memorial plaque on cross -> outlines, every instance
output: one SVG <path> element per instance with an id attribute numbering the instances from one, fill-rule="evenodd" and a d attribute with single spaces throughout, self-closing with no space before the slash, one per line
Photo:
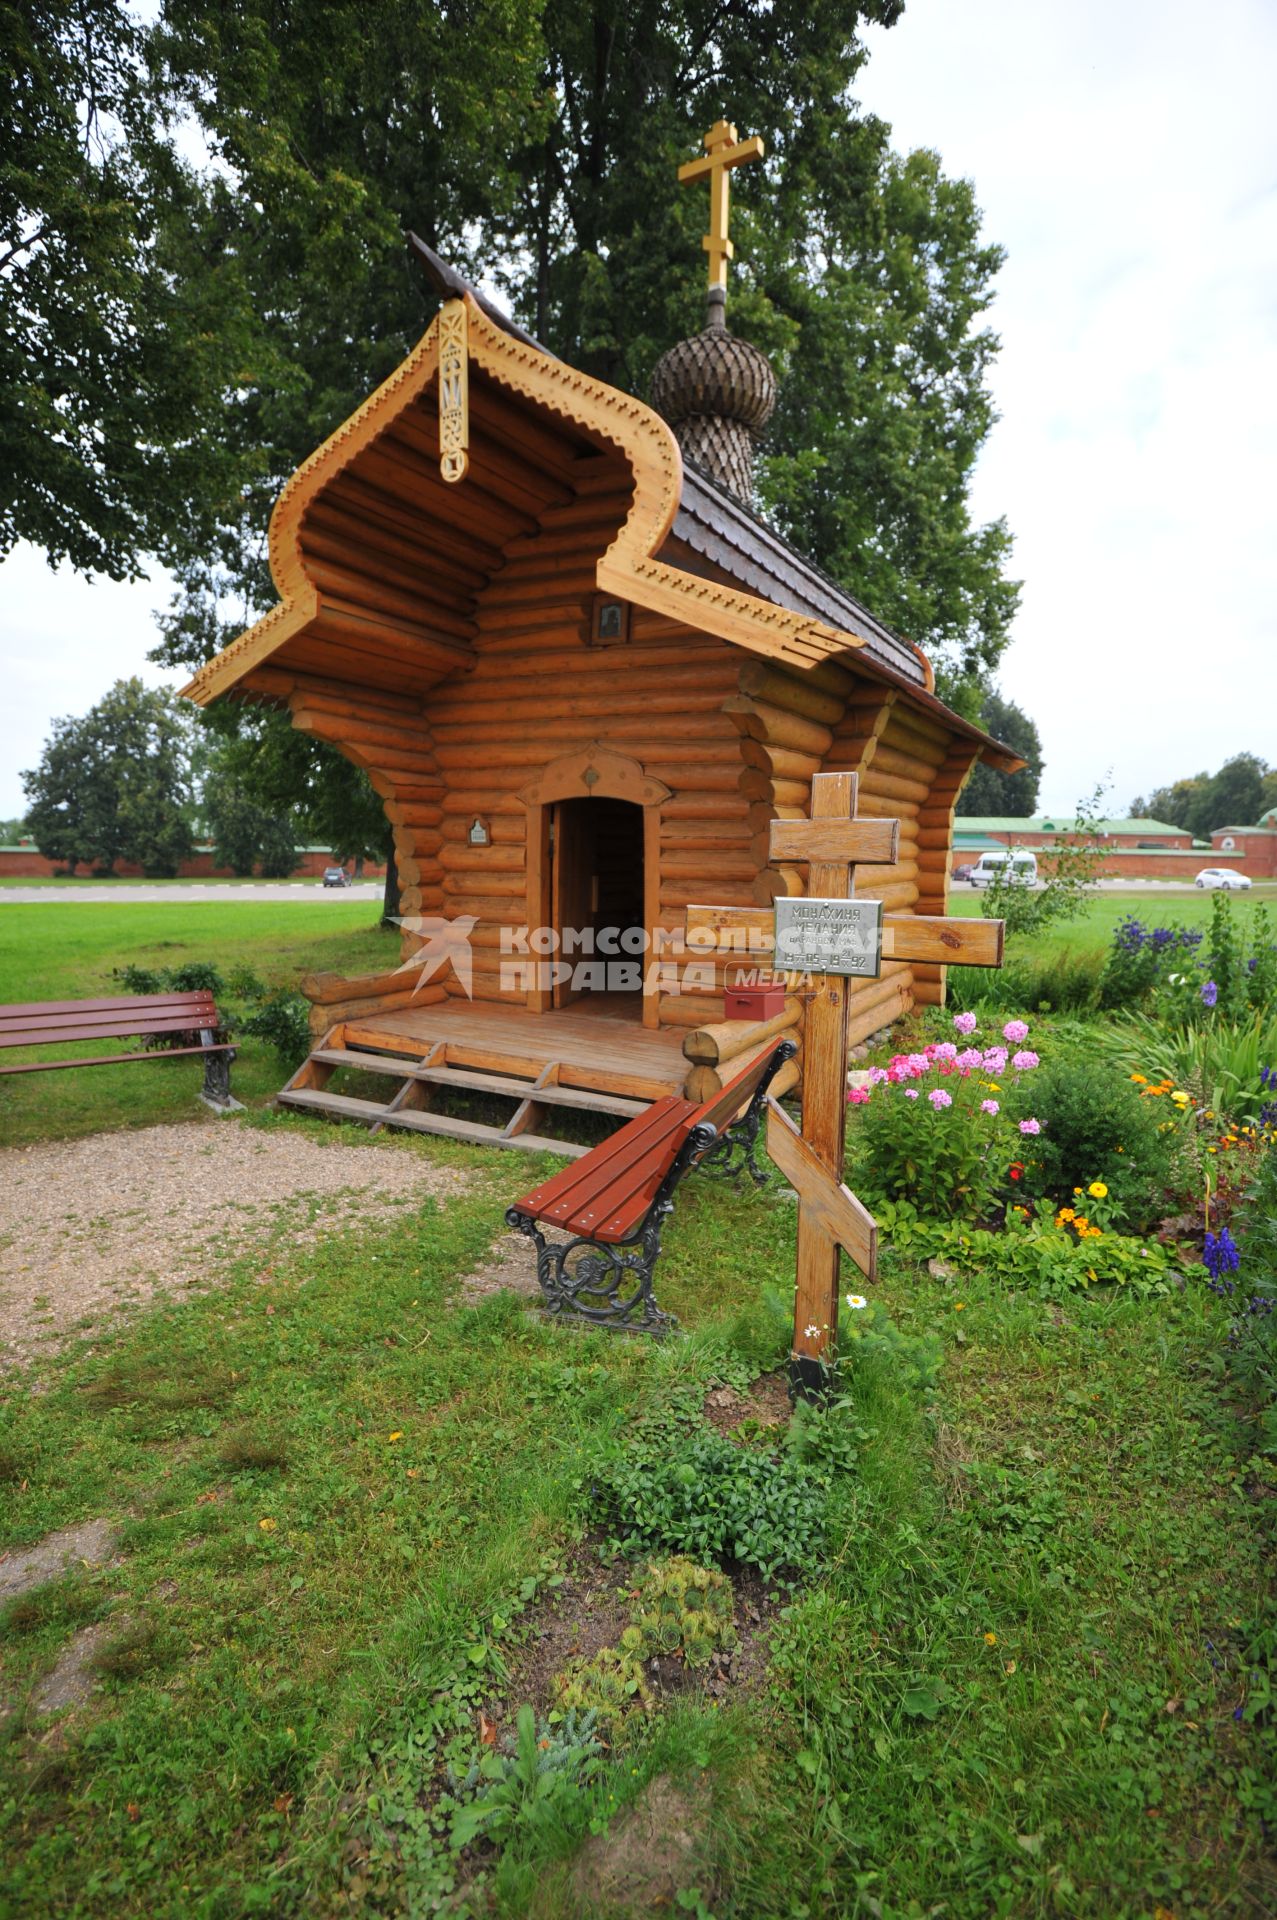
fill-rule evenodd
<path id="1" fill-rule="evenodd" d="M 811 1398 L 827 1392 L 837 1339 L 841 1249 L 870 1282 L 876 1275 L 877 1229 L 872 1217 L 841 1180 L 845 1151 L 849 1010 L 853 978 L 878 976 L 882 959 L 1001 966 L 1004 923 L 882 913 L 880 903 L 854 900 L 856 865 L 894 863 L 898 853 L 899 821 L 856 817 L 856 775 L 826 772 L 813 778 L 811 819 L 771 822 L 770 858 L 809 864 L 808 895 L 779 900 L 771 917 L 759 909 L 689 906 L 686 916 L 687 943 L 700 951 L 710 942 L 746 960 L 803 975 L 805 1001 L 801 1133 L 777 1102 L 769 1102 L 766 1150 L 798 1194 L 797 1284 L 790 1378 L 797 1393 Z"/>

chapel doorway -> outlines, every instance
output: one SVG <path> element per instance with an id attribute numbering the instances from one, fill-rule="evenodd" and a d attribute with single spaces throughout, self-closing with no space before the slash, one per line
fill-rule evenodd
<path id="1" fill-rule="evenodd" d="M 562 799 L 551 808 L 550 851 L 552 919 L 558 938 L 554 1007 L 574 1006 L 641 1018 L 646 939 L 644 913 L 644 808 L 638 804 L 609 797 Z"/>

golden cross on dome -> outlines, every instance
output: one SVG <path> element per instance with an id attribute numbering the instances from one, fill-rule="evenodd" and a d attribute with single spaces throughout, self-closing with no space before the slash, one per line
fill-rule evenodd
<path id="1" fill-rule="evenodd" d="M 681 183 L 696 180 L 708 174 L 710 183 L 710 230 L 701 243 L 709 256 L 708 275 L 710 287 L 726 288 L 727 264 L 735 252 L 729 236 L 729 170 L 764 156 L 764 144 L 759 136 L 739 141 L 736 126 L 720 119 L 704 137 L 705 156 L 680 166 L 678 176 Z"/>

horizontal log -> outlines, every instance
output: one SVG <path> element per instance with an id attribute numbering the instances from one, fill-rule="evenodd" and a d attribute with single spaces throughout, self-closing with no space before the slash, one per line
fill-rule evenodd
<path id="1" fill-rule="evenodd" d="M 806 678 L 766 664 L 761 660 L 748 660 L 741 669 L 739 679 L 741 692 L 774 706 L 832 727 L 842 716 L 845 702 L 838 694 L 825 691 L 809 682 Z"/>
<path id="2" fill-rule="evenodd" d="M 799 897 L 806 891 L 802 872 L 798 866 L 783 863 L 768 865 L 761 869 L 754 880 L 751 891 L 752 900 L 765 906 L 782 897 Z"/>
<path id="3" fill-rule="evenodd" d="M 872 765 L 866 772 L 861 782 L 861 792 L 866 796 L 907 800 L 921 804 L 929 798 L 930 788 L 928 782 L 878 772 Z"/>
<path id="4" fill-rule="evenodd" d="M 743 733 L 760 742 L 809 754 L 820 760 L 828 752 L 834 737 L 830 728 L 805 716 L 742 694 L 734 694 L 724 700 L 723 709 Z"/>
<path id="5" fill-rule="evenodd" d="M 517 845 L 505 844 L 472 845 L 467 841 L 448 840 L 439 849 L 439 860 L 445 872 L 483 875 L 495 872 L 524 872 L 526 865 L 526 850 L 522 843 Z"/>
<path id="6" fill-rule="evenodd" d="M 723 1016 L 723 1004 L 721 995 L 710 995 L 690 991 L 680 995 L 661 995 L 658 999 L 659 1024 L 663 1027 L 696 1028 L 721 1021 Z"/>
<path id="7" fill-rule="evenodd" d="M 803 751 L 777 746 L 744 736 L 739 743 L 739 754 L 743 764 L 777 778 L 808 783 L 821 764 L 819 757 Z"/>
<path id="8" fill-rule="evenodd" d="M 779 1035 L 802 1022 L 803 1004 L 795 997 L 790 997 L 780 1013 L 765 1021 L 736 1020 L 695 1028 L 683 1041 L 683 1052 L 688 1061 L 714 1066 L 735 1058 L 747 1049 Z"/>
<path id="9" fill-rule="evenodd" d="M 919 782 L 930 790 L 936 769 L 936 763 L 890 745 L 885 738 L 878 742 L 872 764 L 875 774 L 882 773 L 892 774 Z"/>
<path id="10" fill-rule="evenodd" d="M 317 1004 L 312 1007 L 310 1021 L 311 1033 L 322 1034 L 333 1024 L 377 1014 L 423 1007 L 441 1002 L 446 996 L 445 986 L 432 981 L 415 993 L 410 989 L 396 993 L 357 998 L 341 1002 Z"/>

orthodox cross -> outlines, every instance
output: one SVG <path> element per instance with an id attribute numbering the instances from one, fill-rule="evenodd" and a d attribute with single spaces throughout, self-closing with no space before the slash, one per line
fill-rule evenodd
<path id="1" fill-rule="evenodd" d="M 729 234 L 730 169 L 764 156 L 764 144 L 758 136 L 739 141 L 736 126 L 720 119 L 704 137 L 705 156 L 680 166 L 677 177 L 684 183 L 710 175 L 710 230 L 701 243 L 709 256 L 708 277 L 710 287 L 726 287 L 728 263 L 735 253 Z"/>
<path id="2" fill-rule="evenodd" d="M 827 772 L 813 777 L 811 818 L 770 824 L 770 858 L 809 863 L 808 896 L 778 901 L 771 928 L 760 909 L 690 906 L 686 916 L 688 946 L 703 951 L 708 941 L 747 960 L 804 975 L 804 1012 L 801 1132 L 774 1100 L 769 1102 L 766 1150 L 798 1194 L 797 1280 L 790 1377 L 797 1392 L 811 1398 L 827 1391 L 836 1350 L 842 1250 L 870 1281 L 876 1276 L 877 1230 L 871 1215 L 842 1182 L 845 1144 L 850 986 L 853 977 L 877 977 L 882 959 L 1001 966 L 1004 931 L 1003 922 L 950 920 L 946 917 L 882 913 L 880 902 L 854 900 L 856 864 L 895 863 L 898 849 L 899 821 L 856 818 L 856 775 Z"/>

